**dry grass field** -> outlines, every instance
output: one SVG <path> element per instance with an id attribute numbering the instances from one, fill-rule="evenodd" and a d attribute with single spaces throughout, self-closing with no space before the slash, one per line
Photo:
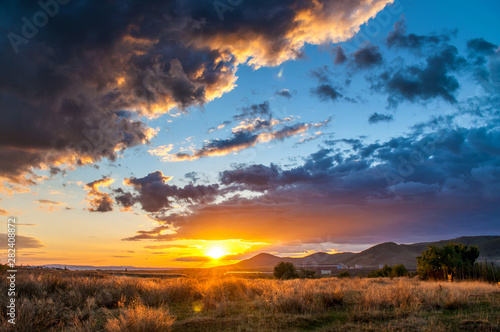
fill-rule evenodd
<path id="1" fill-rule="evenodd" d="M 6 321 L 7 284 L 2 275 L 0 287 L 1 311 L 1 331 L 434 331 L 498 331 L 500 320 L 500 286 L 478 282 L 451 283 L 422 281 L 415 278 L 384 279 L 340 278 L 293 280 L 247 279 L 230 277 L 210 278 L 144 278 L 106 275 L 102 273 L 37 270 L 18 272 L 17 285 L 17 323 L 13 329 Z"/>

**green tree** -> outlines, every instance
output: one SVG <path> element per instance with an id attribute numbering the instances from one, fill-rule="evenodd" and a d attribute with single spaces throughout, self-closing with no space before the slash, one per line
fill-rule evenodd
<path id="1" fill-rule="evenodd" d="M 299 277 L 303 279 L 311 279 L 315 278 L 315 276 L 316 272 L 314 270 L 300 269 L 299 273 Z"/>
<path id="2" fill-rule="evenodd" d="M 417 270 L 420 275 L 427 278 L 440 279 L 446 279 L 447 275 L 456 276 L 463 278 L 466 270 L 467 271 L 474 267 L 474 263 L 479 256 L 479 249 L 475 246 L 470 246 L 461 244 L 449 243 L 443 247 L 439 247 L 432 245 L 417 258 Z"/>
<path id="3" fill-rule="evenodd" d="M 345 271 L 341 272 L 336 276 L 339 278 L 350 278 L 350 276 L 349 272 Z"/>
<path id="4" fill-rule="evenodd" d="M 285 279 L 289 279 L 298 278 L 299 276 L 295 267 L 292 263 L 288 262 L 280 262 L 274 267 L 274 271 L 273 273 L 275 278 L 284 280 Z"/>
<path id="5" fill-rule="evenodd" d="M 401 264 L 397 264 L 392 267 L 391 276 L 396 277 L 408 276 L 408 271 L 405 266 L 406 265 Z"/>

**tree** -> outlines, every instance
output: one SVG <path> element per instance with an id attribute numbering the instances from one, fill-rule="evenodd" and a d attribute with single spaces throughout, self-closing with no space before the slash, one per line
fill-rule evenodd
<path id="1" fill-rule="evenodd" d="M 396 277 L 400 277 L 408 275 L 408 271 L 405 266 L 406 265 L 401 264 L 397 264 L 392 267 L 391 276 Z"/>
<path id="2" fill-rule="evenodd" d="M 377 270 L 371 271 L 368 275 L 368 277 L 373 278 L 384 277 L 388 277 L 392 278 L 395 277 L 399 277 L 408 275 L 408 271 L 404 265 L 402 264 L 397 264 L 392 267 L 391 267 L 386 264 L 382 268 Z"/>
<path id="3" fill-rule="evenodd" d="M 479 256 L 479 249 L 475 246 L 470 246 L 461 244 L 449 243 L 443 247 L 439 247 L 432 245 L 417 258 L 417 270 L 420 275 L 427 278 L 440 279 L 446 279 L 448 275 L 455 276 L 463 277 L 466 271 L 468 271 L 474 267 L 474 263 Z"/>
<path id="4" fill-rule="evenodd" d="M 288 262 L 280 262 L 274 267 L 274 271 L 273 273 L 275 278 L 278 279 L 283 279 L 281 280 L 289 279 L 298 278 L 299 276 L 295 267 L 292 263 Z"/>
<path id="5" fill-rule="evenodd" d="M 336 276 L 339 278 L 350 278 L 350 276 L 349 272 L 345 271 L 341 272 Z"/>
<path id="6" fill-rule="evenodd" d="M 316 272 L 314 270 L 300 269 L 299 273 L 299 277 L 303 279 L 311 279 L 315 278 L 315 274 Z"/>

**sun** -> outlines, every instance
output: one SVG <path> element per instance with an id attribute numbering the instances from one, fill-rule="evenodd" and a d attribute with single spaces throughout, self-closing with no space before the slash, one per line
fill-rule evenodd
<path id="1" fill-rule="evenodd" d="M 206 255 L 214 259 L 218 259 L 225 255 L 227 255 L 226 254 L 225 250 L 221 247 L 212 247 L 207 251 Z"/>

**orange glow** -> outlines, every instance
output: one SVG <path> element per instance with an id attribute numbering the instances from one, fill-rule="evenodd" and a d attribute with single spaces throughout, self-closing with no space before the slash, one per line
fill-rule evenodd
<path id="1" fill-rule="evenodd" d="M 206 253 L 206 255 L 214 259 L 218 259 L 222 257 L 223 256 L 227 255 L 227 253 L 224 248 L 220 247 L 221 246 L 217 246 L 209 249 Z"/>

